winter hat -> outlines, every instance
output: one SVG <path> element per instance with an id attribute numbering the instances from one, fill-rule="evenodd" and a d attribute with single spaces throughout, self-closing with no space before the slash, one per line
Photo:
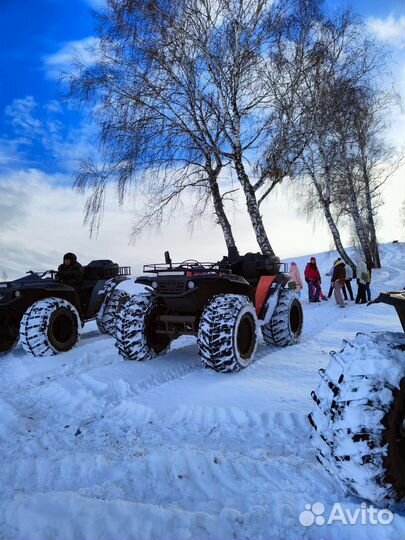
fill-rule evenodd
<path id="1" fill-rule="evenodd" d="M 335 267 L 341 264 L 344 264 L 343 260 L 341 258 L 337 258 L 339 259 L 335 259 L 337 260 L 335 261 L 333 266 Z"/>
<path id="2" fill-rule="evenodd" d="M 67 259 L 71 261 L 72 263 L 76 262 L 77 258 L 76 255 L 70 252 L 69 252 L 64 255 L 63 260 Z"/>
<path id="3" fill-rule="evenodd" d="M 291 266 L 297 266 L 296 262 L 291 262 L 291 264 L 290 262 Z"/>

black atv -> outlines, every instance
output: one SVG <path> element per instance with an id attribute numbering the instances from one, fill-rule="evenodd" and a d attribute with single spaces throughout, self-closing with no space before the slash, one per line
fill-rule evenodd
<path id="1" fill-rule="evenodd" d="M 26 276 L 11 282 L 0 282 L 0 355 L 9 352 L 20 341 L 25 351 L 34 356 L 52 355 L 69 350 L 78 342 L 82 326 L 85 321 L 96 318 L 99 330 L 103 333 L 115 334 L 115 315 L 120 306 L 131 296 L 127 293 L 115 287 L 130 275 L 130 267 L 121 267 L 109 260 L 97 260 L 84 267 L 84 279 L 80 287 L 76 289 L 59 281 L 56 271 L 35 272 L 29 271 Z"/>
<path id="2" fill-rule="evenodd" d="M 139 277 L 136 282 L 149 286 L 149 291 L 134 296 L 124 306 L 117 318 L 116 346 L 123 357 L 132 360 L 145 360 L 166 350 L 172 341 L 181 335 L 194 335 L 198 337 L 199 352 L 203 365 L 221 372 L 233 372 L 244 368 L 253 361 L 257 344 L 257 318 L 262 320 L 262 333 L 266 343 L 281 346 L 297 343 L 302 332 L 303 318 L 302 306 L 293 290 L 286 285 L 291 281 L 284 266 L 278 258 L 249 253 L 244 256 L 235 255 L 224 259 L 218 263 L 203 263 L 193 260 L 173 264 L 167 251 L 165 264 L 144 265 L 144 272 L 153 275 Z"/>

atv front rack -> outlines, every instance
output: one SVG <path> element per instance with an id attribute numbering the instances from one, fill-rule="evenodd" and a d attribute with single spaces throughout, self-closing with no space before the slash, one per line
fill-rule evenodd
<path id="1" fill-rule="evenodd" d="M 230 274 L 231 270 L 229 266 L 218 262 L 201 262 L 193 260 L 187 260 L 180 263 L 166 263 L 150 264 L 144 265 L 143 269 L 144 273 L 152 273 L 156 274 L 167 273 L 173 273 L 185 275 L 192 275 L 209 273 L 212 274 L 223 274 L 225 273 Z"/>

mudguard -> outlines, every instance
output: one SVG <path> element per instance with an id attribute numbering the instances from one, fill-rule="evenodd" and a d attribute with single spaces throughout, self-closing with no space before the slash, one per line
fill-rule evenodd
<path id="1" fill-rule="evenodd" d="M 123 281 L 127 279 L 119 276 L 117 277 L 98 281 L 93 289 L 91 294 L 89 303 L 87 308 L 86 319 L 89 319 L 95 317 L 102 306 L 108 302 L 108 299 L 118 284 Z"/>
<path id="2" fill-rule="evenodd" d="M 289 275 L 281 273 L 275 276 L 261 276 L 256 290 L 255 303 L 256 311 L 258 318 L 267 322 L 271 319 L 278 302 L 280 293 L 291 279 Z"/>

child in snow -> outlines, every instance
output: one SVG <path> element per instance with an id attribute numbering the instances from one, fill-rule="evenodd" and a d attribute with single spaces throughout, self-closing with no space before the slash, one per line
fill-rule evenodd
<path id="1" fill-rule="evenodd" d="M 303 284 L 298 266 L 295 262 L 291 262 L 289 273 L 289 277 L 290 276 L 292 281 L 296 283 L 296 288 L 295 290 L 298 296 L 299 297 L 300 297 L 302 288 L 303 288 Z"/>
<path id="2" fill-rule="evenodd" d="M 342 289 L 345 284 L 346 275 L 345 264 L 342 259 L 337 259 L 334 264 L 334 269 L 332 277 L 332 280 L 334 288 L 334 294 L 336 302 L 340 307 L 344 308 L 345 305 L 342 294 Z"/>
<path id="3" fill-rule="evenodd" d="M 305 279 L 308 285 L 309 302 L 320 302 L 321 280 L 320 274 L 317 266 L 315 257 L 311 257 L 310 262 L 306 264 L 305 273 Z"/>

